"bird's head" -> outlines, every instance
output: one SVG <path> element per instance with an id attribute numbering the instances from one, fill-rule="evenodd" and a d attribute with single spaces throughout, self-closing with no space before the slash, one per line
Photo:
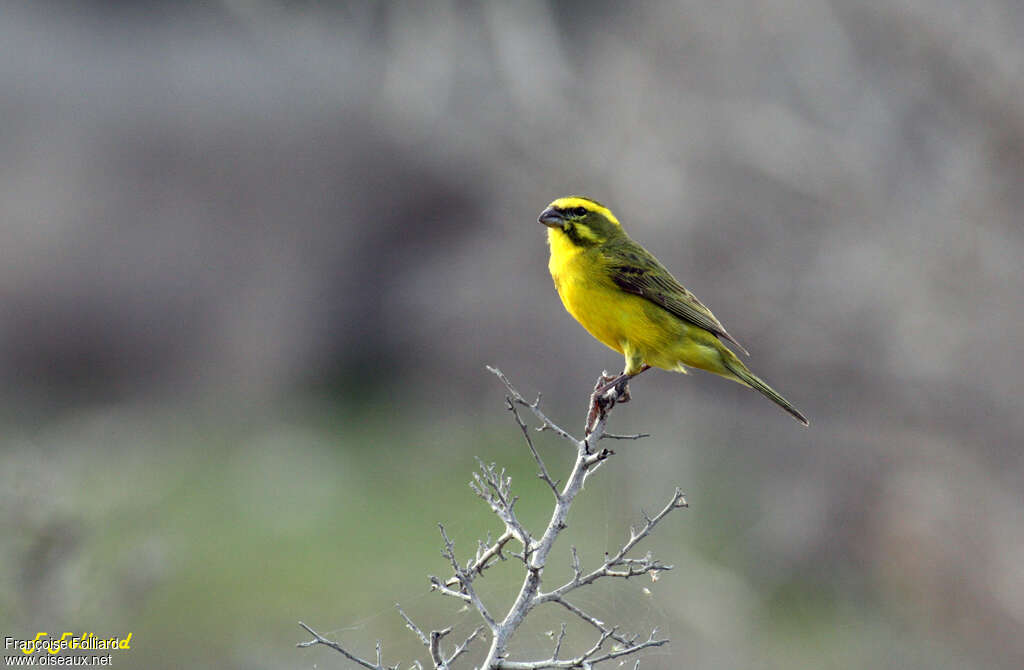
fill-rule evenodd
<path id="1" fill-rule="evenodd" d="M 619 222 L 609 209 L 594 200 L 577 196 L 569 196 L 556 199 L 539 216 L 538 221 L 550 228 L 552 234 L 563 234 L 573 245 L 585 247 L 600 244 L 610 239 L 624 234 Z"/>

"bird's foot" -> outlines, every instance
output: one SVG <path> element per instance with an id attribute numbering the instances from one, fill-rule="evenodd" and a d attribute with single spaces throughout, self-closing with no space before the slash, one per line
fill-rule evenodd
<path id="1" fill-rule="evenodd" d="M 597 390 L 594 395 L 601 398 L 609 404 L 619 404 L 629 402 L 631 398 L 629 384 L 631 376 L 625 375 L 621 375 L 612 379 L 606 384 Z M 614 391 L 614 395 L 609 394 L 610 391 Z"/>
<path id="2" fill-rule="evenodd" d="M 607 390 L 607 385 L 621 376 L 619 375 L 609 375 L 605 369 L 597 380 L 594 387 L 593 392 L 596 393 L 603 388 L 603 389 Z"/>
<path id="3" fill-rule="evenodd" d="M 616 376 L 609 376 L 606 371 L 598 378 L 593 391 L 585 430 L 588 435 L 594 428 L 600 418 L 606 416 L 608 411 L 618 403 L 625 403 L 630 401 L 629 381 L 635 376 L 651 368 L 651 366 L 645 364 L 636 372 L 631 374 L 625 372 Z"/>
<path id="4" fill-rule="evenodd" d="M 631 398 L 628 385 L 629 381 L 634 377 L 651 368 L 650 365 L 644 364 L 635 372 L 631 373 L 625 372 L 616 376 L 609 376 L 605 371 L 601 376 L 595 385 L 594 392 L 595 397 L 603 396 L 615 387 L 618 397 L 613 400 L 620 403 L 628 402 Z"/>
<path id="5" fill-rule="evenodd" d="M 623 391 L 632 375 L 628 375 L 624 373 L 616 376 L 611 376 L 604 374 L 599 378 L 594 388 L 593 395 L 596 398 L 605 396 L 612 388 L 617 388 L 620 395 Z"/>
<path id="6" fill-rule="evenodd" d="M 630 375 L 623 374 L 615 376 L 610 376 L 605 373 L 597 380 L 591 398 L 585 432 L 590 433 L 601 417 L 605 416 L 616 403 L 627 402 L 630 397 L 628 387 Z"/>

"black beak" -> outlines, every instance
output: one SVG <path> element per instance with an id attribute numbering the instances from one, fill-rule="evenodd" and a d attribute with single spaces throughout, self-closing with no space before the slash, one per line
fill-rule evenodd
<path id="1" fill-rule="evenodd" d="M 562 227 L 565 221 L 563 214 L 554 208 L 548 208 L 541 213 L 538 219 L 538 222 L 550 227 Z"/>

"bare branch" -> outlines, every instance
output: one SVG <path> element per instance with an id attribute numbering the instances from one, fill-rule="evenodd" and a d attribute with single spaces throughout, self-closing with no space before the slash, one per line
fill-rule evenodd
<path id="1" fill-rule="evenodd" d="M 591 657 L 601 649 L 608 638 L 615 634 L 615 628 L 613 628 L 603 632 L 602 633 L 596 643 L 579 658 L 584 659 Z"/>
<path id="2" fill-rule="evenodd" d="M 445 665 L 450 666 L 451 663 L 466 651 L 469 645 L 480 633 L 483 629 L 483 626 L 479 626 L 458 646 L 457 646 L 449 658 L 445 661 Z"/>
<path id="3" fill-rule="evenodd" d="M 471 573 L 482 574 L 485 569 L 491 565 L 491 559 L 496 557 L 500 560 L 505 560 L 502 550 L 507 543 L 514 537 L 510 530 L 506 530 L 494 543 L 483 549 L 478 549 L 476 560 L 466 568 L 466 572 Z M 445 585 L 450 587 L 458 585 L 459 581 L 454 575 L 446 581 Z"/>
<path id="4" fill-rule="evenodd" d="M 519 593 L 504 619 L 496 625 L 490 649 L 482 667 L 487 668 L 505 667 L 509 662 L 505 659 L 508 642 L 528 613 L 543 601 L 538 599 L 541 583 L 541 573 L 556 539 L 565 528 L 569 510 L 576 496 L 582 489 L 585 481 L 613 452 L 607 449 L 596 450 L 592 447 L 597 444 L 604 434 L 608 415 L 615 403 L 626 396 L 625 384 L 617 385 L 598 395 L 600 380 L 591 397 L 591 408 L 588 416 L 586 437 L 583 441 L 576 440 L 559 428 L 561 436 L 572 440 L 577 448 L 577 457 L 562 491 L 557 495 L 551 518 L 543 534 L 529 546 L 531 550 L 524 558 L 527 570 Z M 555 426 L 539 409 L 539 399 L 532 404 L 525 401 L 504 375 L 496 368 L 489 368 L 505 385 L 514 401 L 530 409 L 544 426 Z"/>
<path id="5" fill-rule="evenodd" d="M 396 603 L 395 607 L 400 615 L 406 621 L 406 627 L 413 631 L 425 646 L 429 646 L 430 643 L 427 637 L 424 633 L 408 616 L 404 611 L 399 604 Z"/>
<path id="6" fill-rule="evenodd" d="M 542 670 L 550 668 L 588 668 L 606 661 L 638 653 L 644 649 L 661 646 L 668 643 L 668 639 L 656 639 L 657 629 L 655 629 L 645 641 L 639 643 L 634 641 L 627 645 L 618 646 L 605 653 L 599 653 L 603 645 L 612 636 L 604 633 L 590 650 L 579 656 L 570 659 L 560 660 L 553 657 L 549 659 L 533 661 L 502 661 L 499 667 L 503 670 Z"/>
<path id="7" fill-rule="evenodd" d="M 560 632 L 558 636 L 554 650 L 553 649 L 552 659 L 557 660 L 561 649 L 562 644 L 566 635 L 566 624 L 562 622 Z"/>
<path id="8" fill-rule="evenodd" d="M 571 550 L 571 557 L 572 555 L 571 563 L 574 573 L 574 578 L 579 579 L 582 574 L 582 569 L 580 561 L 578 555 L 576 547 L 572 545 Z"/>
<path id="9" fill-rule="evenodd" d="M 458 591 L 453 590 L 444 584 L 435 576 L 430 576 L 429 580 L 433 589 L 444 595 L 458 599 L 463 600 L 468 603 L 472 603 L 472 599 L 468 594 Z M 458 583 L 460 583 L 457 578 L 453 578 Z"/>
<path id="10" fill-rule="evenodd" d="M 525 550 L 529 550 L 533 541 L 528 531 L 522 525 L 514 513 L 514 506 L 519 498 L 511 494 L 511 478 L 507 476 L 504 469 L 498 470 L 496 464 L 487 465 L 477 458 L 479 472 L 473 472 L 473 480 L 469 485 L 476 495 L 488 503 L 492 510 L 506 526 L 506 530 L 523 545 Z"/>
<path id="11" fill-rule="evenodd" d="M 489 365 L 485 368 L 496 375 L 506 387 L 515 402 L 516 403 L 529 409 L 542 424 L 537 430 L 541 431 L 546 430 L 551 430 L 563 438 L 575 444 L 578 448 L 580 441 L 579 440 L 550 420 L 539 408 L 541 398 L 540 394 L 533 403 L 528 402 L 511 383 L 504 374 L 498 369 Z"/>
<path id="12" fill-rule="evenodd" d="M 443 524 L 438 524 L 441 535 L 445 545 L 441 555 L 448 558 L 453 568 L 456 578 L 459 582 L 463 591 L 492 631 L 496 629 L 496 623 L 485 606 L 476 593 L 472 585 L 473 574 L 463 570 L 454 554 L 454 544 L 448 536 Z M 437 590 L 449 591 L 433 577 L 432 582 Z"/>
<path id="13" fill-rule="evenodd" d="M 598 631 L 603 633 L 611 630 L 606 626 L 604 622 L 589 614 L 563 598 L 559 597 L 552 600 L 577 616 L 582 620 L 594 627 Z M 618 643 L 625 645 L 629 644 L 630 640 L 616 633 L 612 630 L 609 636 Z"/>
<path id="14" fill-rule="evenodd" d="M 602 375 L 591 394 L 583 439 L 577 439 L 556 424 L 540 408 L 541 395 L 532 402 L 526 400 L 499 369 L 487 367 L 507 388 L 506 405 L 520 429 L 539 471 L 538 476 L 554 494 L 554 508 L 541 535 L 534 537 L 517 518 L 515 508 L 518 498 L 511 493 L 511 479 L 505 470 L 478 460 L 479 472 L 474 472 L 470 487 L 487 504 L 504 525 L 504 532 L 495 540 L 479 541 L 474 557 L 463 565 L 456 557 L 454 544 L 442 524 L 437 524 L 444 543 L 441 554 L 449 563 L 454 575 L 445 581 L 430 576 L 432 589 L 474 607 L 492 634 L 486 656 L 480 667 L 489 670 L 541 670 L 545 668 L 579 668 L 587 670 L 600 663 L 639 653 L 645 649 L 666 644 L 654 630 L 645 641 L 638 634 L 622 633 L 568 601 L 566 594 L 606 577 L 629 578 L 649 573 L 655 579 L 661 571 L 673 569 L 649 555 L 634 558 L 628 554 L 671 512 L 688 504 L 678 488 L 670 501 L 654 517 L 641 510 L 643 526 L 630 529 L 629 538 L 614 555 L 606 554 L 600 567 L 585 573 L 576 547 L 571 548 L 572 579 L 552 591 L 542 592 L 542 575 L 555 542 L 567 525 L 570 508 L 587 481 L 613 454 L 613 450 L 596 447 L 602 439 L 637 440 L 648 434 L 620 435 L 605 432 L 608 416 L 615 405 L 629 399 L 625 378 L 607 385 L 612 378 Z M 568 627 L 562 622 L 550 659 L 518 661 L 508 659 L 508 645 L 526 616 L 540 604 L 554 602 L 595 629 L 599 637 L 584 653 L 568 658 L 561 658 Z M 520 590 L 500 622 L 492 616 L 474 589 L 474 580 L 498 560 L 505 560 L 507 554 L 523 561 L 525 572 Z M 553 478 L 541 457 L 520 407 L 528 409 L 539 423 L 536 431 L 551 431 L 576 446 L 576 458 L 563 484 Z M 451 627 L 426 633 L 396 604 L 404 623 L 428 650 L 434 670 L 448 670 L 485 628 L 478 626 L 446 658 L 441 641 L 453 631 Z M 376 664 L 359 657 L 300 623 L 315 639 L 298 644 L 301 648 L 323 643 L 368 670 L 384 670 L 381 642 L 376 643 Z M 514 539 L 524 547 L 521 553 L 513 552 L 508 543 Z M 412 666 L 421 670 L 423 666 L 417 659 Z"/>
<path id="15" fill-rule="evenodd" d="M 664 638 L 659 639 L 656 637 L 658 630 L 654 629 L 646 641 L 639 643 L 634 643 L 617 649 L 613 649 L 604 655 L 591 657 L 588 660 L 591 665 L 595 665 L 604 661 L 610 660 L 624 656 L 634 654 L 646 648 L 662 646 L 670 641 Z"/>
<path id="16" fill-rule="evenodd" d="M 370 670 L 387 670 L 382 664 L 382 650 L 381 643 L 378 639 L 376 647 L 377 655 L 377 663 L 375 664 L 363 659 L 348 651 L 340 645 L 324 637 L 309 626 L 300 621 L 299 625 L 313 636 L 313 640 L 297 643 L 296 646 L 302 648 L 314 646 L 318 644 L 329 647 L 340 653 L 353 662 Z"/>
<path id="17" fill-rule="evenodd" d="M 529 433 L 529 429 L 519 414 L 517 409 L 510 396 L 506 396 L 506 405 L 508 409 L 513 415 L 523 434 L 532 455 L 540 468 L 539 477 L 546 482 L 554 494 L 557 501 L 560 495 L 558 489 L 558 483 L 552 480 L 545 465 L 538 452 Z M 539 403 L 540 396 L 535 403 Z"/>
<path id="18" fill-rule="evenodd" d="M 429 651 L 432 661 L 436 668 L 441 668 L 447 665 L 443 658 L 440 647 L 440 643 L 441 639 L 452 631 L 451 626 L 439 631 L 431 631 L 428 646 Z"/>
<path id="19" fill-rule="evenodd" d="M 453 661 L 459 658 L 469 648 L 469 644 L 473 641 L 483 628 L 483 626 L 477 626 L 466 638 L 459 646 L 455 647 L 455 650 L 449 658 L 444 663 L 445 666 L 451 666 Z"/>
<path id="20" fill-rule="evenodd" d="M 440 641 L 454 630 L 450 626 L 440 630 L 432 630 L 428 636 L 417 626 L 398 604 L 395 605 L 401 617 L 405 620 L 407 628 L 413 631 L 429 651 L 434 668 L 447 668 L 452 660 L 463 653 L 470 642 L 474 639 L 481 629 L 478 627 L 462 644 L 458 646 L 453 654 L 449 659 L 445 660 L 440 647 Z"/>
<path id="21" fill-rule="evenodd" d="M 645 524 L 638 532 L 635 528 L 630 528 L 630 539 L 612 556 L 606 556 L 604 563 L 596 569 L 585 575 L 576 572 L 571 580 L 559 588 L 547 593 L 538 593 L 537 598 L 538 604 L 556 599 L 580 587 L 591 583 L 603 577 L 616 577 L 629 578 L 649 573 L 653 574 L 674 568 L 653 559 L 650 555 L 640 559 L 627 558 L 626 555 L 642 540 L 649 535 L 658 523 L 674 510 L 687 507 L 688 504 L 681 490 L 677 488 L 669 502 L 653 518 L 644 513 Z M 623 570 L 615 570 L 620 567 L 626 568 Z M 574 570 L 578 566 L 574 563 Z"/>

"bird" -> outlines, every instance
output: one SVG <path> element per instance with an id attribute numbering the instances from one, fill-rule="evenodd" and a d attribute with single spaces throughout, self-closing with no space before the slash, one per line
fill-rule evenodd
<path id="1" fill-rule="evenodd" d="M 619 384 L 628 400 L 628 380 L 653 367 L 685 373 L 689 367 L 704 370 L 754 389 L 776 404 L 805 426 L 809 425 L 807 418 L 791 403 L 750 370 L 726 344 L 732 345 L 748 356 L 748 352 L 725 328 L 709 309 L 678 281 L 649 251 L 629 237 L 616 217 L 608 208 L 595 200 L 577 195 L 557 198 L 539 214 L 538 222 L 546 226 L 550 250 L 549 269 L 556 289 L 567 311 L 596 339 L 624 356 L 625 366 L 622 375 L 602 378 L 608 383 L 598 389 L 597 395 Z"/>

